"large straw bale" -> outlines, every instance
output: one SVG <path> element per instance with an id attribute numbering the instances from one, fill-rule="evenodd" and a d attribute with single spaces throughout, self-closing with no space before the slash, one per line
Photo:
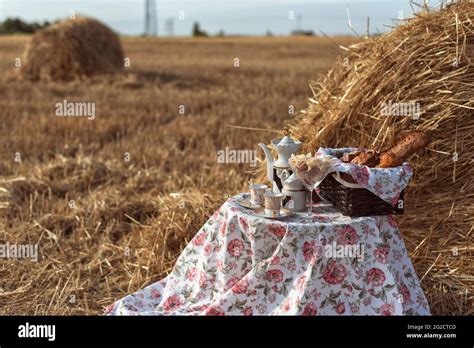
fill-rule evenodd
<path id="1" fill-rule="evenodd" d="M 20 75 L 25 78 L 33 80 L 43 79 L 50 80 L 69 80 L 86 77 L 98 74 L 112 73 L 122 69 L 124 62 L 124 55 L 119 37 L 107 27 L 98 21 L 87 17 L 78 16 L 73 19 L 67 19 L 42 30 L 33 35 L 24 52 L 21 62 Z"/>
<path id="2" fill-rule="evenodd" d="M 434 139 L 430 146 L 410 160 L 415 169 L 415 175 L 406 195 L 406 214 L 398 219 L 400 228 L 434 314 L 474 314 L 474 246 L 472 242 L 474 219 L 474 165 L 472 157 L 474 146 L 473 136 L 474 132 L 474 2 L 463 1 L 435 10 L 425 8 L 415 16 L 384 35 L 368 38 L 352 46 L 342 47 L 345 53 L 330 72 L 320 81 L 310 83 L 314 95 L 307 106 L 292 125 L 292 132 L 305 143 L 305 151 L 313 151 L 320 147 L 345 147 L 349 146 L 382 149 L 389 145 L 400 132 L 411 129 L 429 129 L 434 131 Z M 420 103 L 420 118 L 382 115 L 384 103 Z"/>

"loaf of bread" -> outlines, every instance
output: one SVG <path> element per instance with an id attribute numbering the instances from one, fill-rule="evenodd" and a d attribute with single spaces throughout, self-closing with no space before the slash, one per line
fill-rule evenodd
<path id="1" fill-rule="evenodd" d="M 371 150 L 366 151 L 360 153 L 360 154 L 352 159 L 350 163 L 352 164 L 365 165 L 371 167 L 375 167 L 379 161 L 379 153 L 375 151 Z"/>
<path id="2" fill-rule="evenodd" d="M 397 157 L 391 153 L 389 152 L 385 152 L 380 155 L 380 159 L 379 162 L 376 167 L 379 168 L 386 168 L 399 166 L 403 164 L 404 160 L 403 158 Z"/>
<path id="3" fill-rule="evenodd" d="M 403 135 L 400 139 L 396 141 L 394 145 L 388 150 L 383 152 L 380 156 L 380 160 L 376 166 L 380 168 L 385 168 L 399 166 L 405 162 L 408 158 L 421 149 L 425 148 L 429 144 L 431 140 L 431 133 L 428 131 L 413 131 Z"/>
<path id="4" fill-rule="evenodd" d="M 339 159 L 345 163 L 349 163 L 362 152 L 360 151 L 354 151 L 352 152 L 348 152 L 344 153 L 342 157 Z"/>

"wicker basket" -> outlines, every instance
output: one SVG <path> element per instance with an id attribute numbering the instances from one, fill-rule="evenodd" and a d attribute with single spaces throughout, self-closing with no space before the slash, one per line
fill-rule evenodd
<path id="1" fill-rule="evenodd" d="M 339 173 L 332 173 L 325 178 L 319 186 L 321 197 L 333 204 L 343 215 L 352 216 L 371 216 L 395 214 L 404 214 L 404 191 L 401 192 L 398 202 L 394 207 L 368 190 L 350 180 L 344 180 Z M 353 178 L 349 176 L 351 180 Z"/>

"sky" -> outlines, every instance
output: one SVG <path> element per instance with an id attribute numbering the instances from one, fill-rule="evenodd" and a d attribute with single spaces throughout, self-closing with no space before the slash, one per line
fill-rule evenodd
<path id="1" fill-rule="evenodd" d="M 172 35 L 179 36 L 190 35 L 193 22 L 199 22 L 202 29 L 213 35 L 222 30 L 227 34 L 252 35 L 264 35 L 269 31 L 277 35 L 286 35 L 296 29 L 311 30 L 318 34 L 322 32 L 329 35 L 354 33 L 348 23 L 348 12 L 353 29 L 360 34 L 365 34 L 367 30 L 367 17 L 370 17 L 370 33 L 387 31 L 401 18 L 410 17 L 413 12 L 409 0 L 295 0 L 291 1 L 277 0 L 157 0 L 158 36 Z M 123 35 L 141 35 L 144 31 L 144 0 L 0 0 L 0 20 L 10 17 L 18 17 L 28 21 L 50 21 L 67 17 L 72 12 L 97 18 Z M 429 5 L 436 5 L 440 2 L 432 0 Z M 172 23 L 173 31 L 166 23 Z"/>

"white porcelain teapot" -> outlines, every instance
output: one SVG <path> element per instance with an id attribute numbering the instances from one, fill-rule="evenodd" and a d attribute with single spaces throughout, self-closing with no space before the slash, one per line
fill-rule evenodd
<path id="1" fill-rule="evenodd" d="M 292 171 L 288 161 L 291 155 L 296 153 L 302 147 L 302 142 L 293 140 L 289 135 L 288 130 L 285 130 L 285 136 L 281 139 L 275 139 L 271 141 L 272 146 L 276 151 L 278 155 L 277 161 L 274 159 L 267 145 L 260 143 L 258 144 L 263 150 L 265 154 L 267 162 L 267 175 L 268 179 L 271 183 L 275 182 L 277 189 L 281 191 L 283 187 L 283 181 L 287 179 L 292 173 Z"/>

